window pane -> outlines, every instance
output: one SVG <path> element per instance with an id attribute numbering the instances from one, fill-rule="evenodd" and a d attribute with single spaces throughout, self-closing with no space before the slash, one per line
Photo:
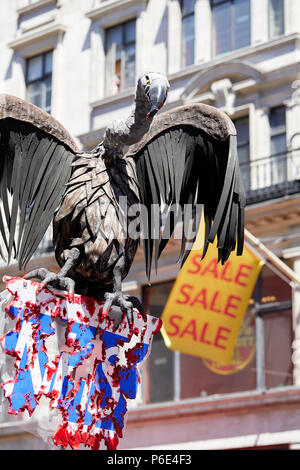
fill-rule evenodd
<path id="1" fill-rule="evenodd" d="M 271 110 L 269 115 L 270 129 L 271 140 L 270 144 L 271 150 L 271 156 L 273 156 L 270 161 L 271 169 L 271 185 L 278 184 L 286 181 L 287 172 L 286 163 L 286 118 L 285 107 L 281 106 Z"/>
<path id="2" fill-rule="evenodd" d="M 269 117 L 271 130 L 271 135 L 272 135 L 285 132 L 286 122 L 286 111 L 284 106 L 282 106 L 275 108 L 271 109 Z"/>
<path id="3" fill-rule="evenodd" d="M 52 58 L 53 56 L 52 51 L 46 54 L 45 55 L 45 74 L 51 74 L 52 72 Z"/>
<path id="4" fill-rule="evenodd" d="M 134 86 L 135 82 L 135 44 L 132 45 L 128 46 L 127 46 L 125 50 L 125 71 L 124 84 L 123 88 Z"/>
<path id="5" fill-rule="evenodd" d="M 225 53 L 231 51 L 232 47 L 231 40 L 231 2 L 227 2 L 219 5 L 214 8 L 214 17 L 215 39 L 215 50 L 217 55 Z"/>
<path id="6" fill-rule="evenodd" d="M 174 353 L 166 347 L 163 339 L 161 333 L 158 333 L 153 339 L 150 356 L 144 369 L 146 376 L 143 382 L 146 388 L 144 388 L 144 401 L 152 403 L 173 400 L 174 396 L 174 381 L 173 377 L 174 361 Z M 173 285 L 173 281 L 151 285 L 150 287 L 144 287 L 144 302 L 146 312 L 154 316 L 160 317 L 162 313 L 167 300 Z"/>
<path id="7" fill-rule="evenodd" d="M 269 32 L 270 38 L 272 38 L 280 35 L 284 33 L 284 9 L 283 0 L 269 0 Z"/>
<path id="8" fill-rule="evenodd" d="M 242 118 L 240 119 L 236 119 L 234 122 L 237 132 L 237 144 L 240 145 L 249 144 L 249 119 L 247 118 Z"/>
<path id="9" fill-rule="evenodd" d="M 135 47 L 136 25 L 135 19 L 107 30 L 106 39 L 106 94 L 115 94 L 129 87 L 135 86 Z"/>
<path id="10" fill-rule="evenodd" d="M 33 104 L 41 108 L 43 103 L 42 98 L 42 82 L 39 81 L 29 85 L 27 89 L 27 100 Z"/>
<path id="11" fill-rule="evenodd" d="M 182 0 L 182 14 L 184 15 L 189 14 L 194 12 L 195 2 L 195 0 Z"/>
<path id="12" fill-rule="evenodd" d="M 270 388 L 291 385 L 293 384 L 293 365 L 291 361 L 292 351 L 293 332 L 292 331 L 292 311 L 286 311 L 284 312 L 264 314 L 265 359 L 265 373 L 266 387 Z M 280 343 L 280 349 L 278 346 Z"/>
<path id="13" fill-rule="evenodd" d="M 235 18 L 235 41 L 234 48 L 236 49 L 244 47 L 250 44 L 250 0 L 235 0 L 234 4 Z"/>
<path id="14" fill-rule="evenodd" d="M 271 146 L 271 156 L 274 156 L 271 159 L 271 185 L 278 184 L 286 181 L 286 154 L 285 156 L 286 148 L 286 116 L 285 107 L 281 106 L 273 109 L 270 112 L 269 118 L 270 124 Z"/>
<path id="15" fill-rule="evenodd" d="M 37 106 L 49 113 L 51 112 L 51 77 L 44 80 L 40 80 L 28 85 L 27 88 L 27 100 Z"/>
<path id="16" fill-rule="evenodd" d="M 238 146 L 238 156 L 240 165 L 243 165 L 248 163 L 249 161 L 249 144 L 247 145 L 248 144 L 244 145 Z"/>
<path id="17" fill-rule="evenodd" d="M 123 42 L 122 26 L 121 25 L 116 27 L 108 29 L 106 35 L 106 52 L 108 52 L 112 45 L 112 44 L 116 44 L 116 46 L 122 46 Z"/>
<path id="18" fill-rule="evenodd" d="M 251 23 L 250 18 L 250 0 L 230 0 L 220 3 L 215 1 L 213 5 L 213 14 L 215 33 L 215 49 L 216 55 L 223 54 L 232 50 L 244 47 L 250 44 L 251 39 L 250 26 Z"/>
<path id="19" fill-rule="evenodd" d="M 181 372 L 181 399 L 238 392 L 256 389 L 256 357 L 255 353 L 256 347 L 256 337 L 255 318 L 249 308 L 242 323 L 230 365 L 226 366 L 220 366 L 212 361 L 185 354 L 180 354 L 181 360 L 180 368 Z"/>
<path id="20" fill-rule="evenodd" d="M 183 66 L 187 66 L 193 64 L 194 62 L 194 14 L 183 19 Z"/>
<path id="21" fill-rule="evenodd" d="M 49 52 L 39 55 L 28 60 L 27 65 L 27 100 L 32 103 L 41 108 L 49 113 L 51 112 L 51 96 L 52 74 L 52 59 L 53 51 L 49 51 Z"/>
<path id="22" fill-rule="evenodd" d="M 292 384 L 292 367 L 291 357 L 292 351 L 291 346 L 293 339 L 293 335 L 292 326 L 293 322 L 292 317 L 292 312 L 287 310 L 274 313 L 267 313 L 263 315 L 265 351 L 265 378 L 267 388 L 290 385 Z M 288 283 L 284 281 L 265 265 L 262 270 L 261 283 L 261 303 L 266 305 L 270 302 L 284 302 L 292 300 L 292 290 Z"/>
<path id="23" fill-rule="evenodd" d="M 174 396 L 173 366 L 174 360 L 174 354 L 165 346 L 163 338 L 159 337 L 156 341 L 153 341 L 151 351 L 151 359 L 148 364 L 149 378 L 149 402 L 154 403 L 173 400 Z"/>
<path id="24" fill-rule="evenodd" d="M 238 156 L 240 167 L 241 172 L 245 190 L 246 191 L 250 190 L 251 186 L 250 172 L 249 157 L 249 143 L 248 145 L 238 146 Z"/>
<path id="25" fill-rule="evenodd" d="M 51 111 L 51 103 L 52 87 L 51 78 L 49 78 L 45 80 L 45 109 L 49 114 Z"/>
<path id="26" fill-rule="evenodd" d="M 246 191 L 250 189 L 249 152 L 249 121 L 248 117 L 244 118 L 236 119 L 234 122 L 237 132 L 237 141 L 238 157 L 240 165 L 241 172 L 244 184 L 245 189 Z"/>
<path id="27" fill-rule="evenodd" d="M 273 155 L 281 153 L 285 153 L 286 149 L 286 134 L 280 134 L 282 135 L 273 136 L 271 139 L 271 155 Z"/>
<path id="28" fill-rule="evenodd" d="M 125 43 L 127 44 L 131 42 L 135 42 L 136 40 L 136 24 L 135 20 L 134 20 L 125 24 Z"/>
<path id="29" fill-rule="evenodd" d="M 27 65 L 27 82 L 29 82 L 33 81 L 42 77 L 43 73 L 43 56 L 41 55 L 36 57 L 35 57 L 28 60 Z"/>

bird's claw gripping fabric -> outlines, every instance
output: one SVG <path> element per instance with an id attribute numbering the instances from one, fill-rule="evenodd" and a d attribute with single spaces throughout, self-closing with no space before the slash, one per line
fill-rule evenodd
<path id="1" fill-rule="evenodd" d="M 126 296 L 121 293 L 116 293 L 112 292 L 114 293 L 106 293 L 105 296 L 105 302 L 103 306 L 103 310 L 104 314 L 108 314 L 109 311 L 113 305 L 120 307 L 121 311 L 125 314 L 129 323 L 133 323 L 133 303 L 128 300 L 128 296 Z"/>

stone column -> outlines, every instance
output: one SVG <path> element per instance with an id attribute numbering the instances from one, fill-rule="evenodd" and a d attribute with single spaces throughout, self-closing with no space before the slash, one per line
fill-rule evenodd
<path id="1" fill-rule="evenodd" d="M 251 44 L 255 46 L 256 45 L 264 42 L 268 40 L 268 1 L 256 0 L 251 0 Z"/>
<path id="2" fill-rule="evenodd" d="M 98 24 L 100 23 L 96 21 L 91 24 L 90 42 L 91 46 L 90 69 L 89 78 L 90 98 L 90 102 L 93 102 L 103 98 L 105 94 L 105 29 Z"/>
<path id="3" fill-rule="evenodd" d="M 60 31 L 57 36 L 56 43 L 53 49 L 53 54 L 52 77 L 52 93 L 51 108 L 51 112 L 59 121 L 63 121 L 63 117 L 64 107 L 63 101 L 60 97 L 64 95 L 63 91 L 64 79 L 63 73 L 64 69 L 64 48 L 63 41 L 64 33 Z"/>
<path id="4" fill-rule="evenodd" d="M 284 1 L 284 18 L 285 34 L 287 34 L 298 33 L 300 29 L 300 4 L 299 0 L 290 0 L 288 1 Z"/>
<path id="5" fill-rule="evenodd" d="M 139 77 L 149 69 L 149 51 L 151 47 L 149 43 L 149 23 L 148 14 L 146 6 L 146 2 L 145 1 L 141 3 L 136 20 L 136 80 Z"/>
<path id="6" fill-rule="evenodd" d="M 25 81 L 26 71 L 26 60 L 20 53 L 15 53 L 11 66 L 12 72 L 12 76 L 13 80 L 11 80 L 11 85 L 9 91 L 12 94 L 20 97 L 26 100 L 26 85 Z"/>
<path id="7" fill-rule="evenodd" d="M 168 0 L 168 74 L 177 73 L 181 68 L 181 58 L 182 30 L 181 15 L 180 2 L 177 0 Z"/>
<path id="8" fill-rule="evenodd" d="M 197 0 L 195 6 L 195 64 L 200 63 L 206 62 L 211 60 L 213 52 L 212 49 L 212 38 L 213 34 L 212 15 L 210 0 Z"/>

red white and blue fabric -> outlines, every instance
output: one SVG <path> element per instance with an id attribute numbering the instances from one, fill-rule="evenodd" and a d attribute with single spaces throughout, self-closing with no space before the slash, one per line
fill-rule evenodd
<path id="1" fill-rule="evenodd" d="M 97 450 L 104 441 L 107 449 L 116 449 L 123 431 L 125 414 L 127 410 L 127 400 L 136 398 L 139 376 L 137 367 L 149 354 L 153 334 L 159 331 L 162 322 L 158 319 L 150 316 L 146 319 L 134 308 L 134 325 L 129 327 L 125 317 L 117 329 L 113 332 L 113 321 L 102 313 L 102 302 L 88 297 L 76 295 L 71 298 L 66 294 L 58 295 L 56 291 L 45 288 L 39 292 L 39 283 L 18 278 L 9 278 L 6 287 L 14 299 L 6 305 L 5 310 L 11 319 L 15 319 L 15 326 L 1 337 L 1 344 L 5 353 L 13 357 L 16 373 L 14 378 L 5 382 L 1 385 L 10 404 L 9 413 L 18 414 L 27 410 L 31 417 L 43 396 L 48 398 L 50 410 L 56 408 L 61 412 L 61 422 L 51 438 L 56 446 L 77 448 L 81 445 Z M 64 332 L 62 341 L 58 330 L 58 324 Z"/>

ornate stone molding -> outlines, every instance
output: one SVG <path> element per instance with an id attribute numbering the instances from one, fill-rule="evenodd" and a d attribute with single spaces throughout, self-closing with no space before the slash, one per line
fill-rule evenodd
<path id="1" fill-rule="evenodd" d="M 233 91 L 232 82 L 227 78 L 216 81 L 212 83 L 211 88 L 215 101 L 215 106 L 219 109 L 221 109 L 230 115 L 234 112 L 235 92 Z"/>

